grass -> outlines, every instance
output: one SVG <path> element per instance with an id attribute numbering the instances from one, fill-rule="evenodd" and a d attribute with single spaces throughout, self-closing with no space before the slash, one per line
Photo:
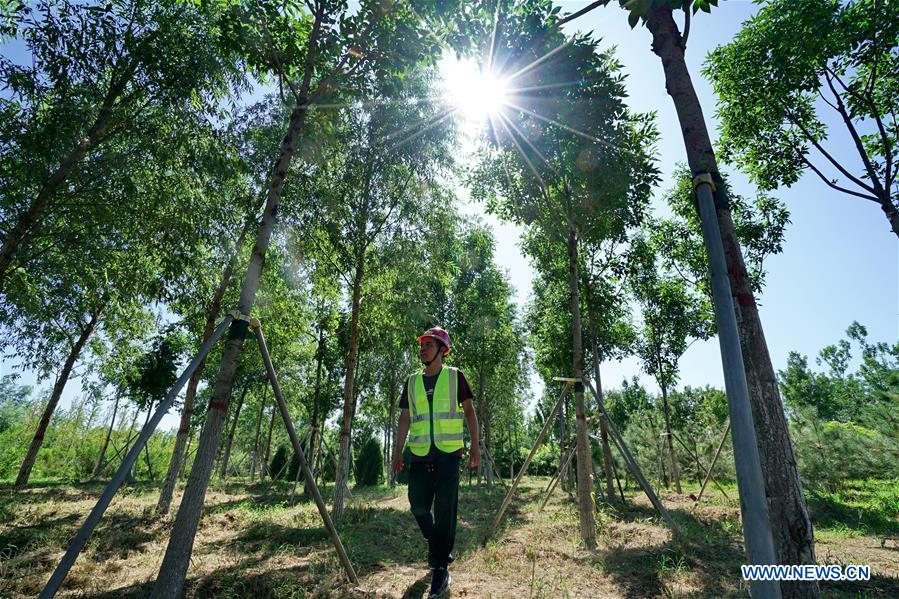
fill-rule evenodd
<path id="1" fill-rule="evenodd" d="M 524 599 L 559 597 L 748 597 L 748 588 L 737 579 L 743 558 L 737 491 L 726 485 L 727 500 L 715 488 L 695 510 L 689 494 L 699 490 L 688 486 L 682 496 L 663 490 L 659 493 L 684 537 L 677 543 L 644 496 L 631 492 L 626 504 L 599 504 L 597 515 L 598 550 L 586 551 L 579 537 L 576 504 L 560 491 L 540 510 L 546 478 L 525 478 L 497 534 L 484 545 L 483 536 L 504 496 L 501 487 L 489 493 L 462 485 L 453 571 L 455 597 L 514 597 Z M 186 597 L 310 598 L 315 597 L 421 597 L 428 587 L 424 542 L 408 509 L 405 487 L 355 489 L 337 529 L 361 581 L 358 589 L 347 583 L 314 503 L 302 500 L 301 488 L 291 503 L 291 484 L 261 485 L 232 482 L 211 486 L 195 544 L 186 589 Z M 896 481 L 862 481 L 846 485 L 839 493 L 818 495 L 808 500 L 815 519 L 819 561 L 830 563 L 871 563 L 874 579 L 869 583 L 825 584 L 826 597 L 899 597 L 899 549 L 888 540 L 897 532 L 896 502 L 899 492 Z M 143 597 L 149 592 L 165 550 L 173 514 L 163 520 L 152 515 L 158 492 L 154 485 L 140 484 L 123 489 L 113 502 L 57 596 L 93 598 Z M 72 485 L 42 484 L 20 492 L 0 486 L 0 598 L 34 597 L 40 590 L 75 531 L 102 491 L 102 483 Z M 322 489 L 326 504 L 330 505 L 330 488 Z"/>

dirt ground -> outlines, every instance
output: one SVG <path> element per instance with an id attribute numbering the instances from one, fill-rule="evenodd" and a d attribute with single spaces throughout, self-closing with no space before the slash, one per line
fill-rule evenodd
<path id="1" fill-rule="evenodd" d="M 748 587 L 739 580 L 739 565 L 743 562 L 738 503 L 714 493 L 694 510 L 691 496 L 662 491 L 661 496 L 683 534 L 678 544 L 642 494 L 627 493 L 627 504 L 599 505 L 596 552 L 586 551 L 578 537 L 576 502 L 559 490 L 542 511 L 540 507 L 546 478 L 527 478 L 513 500 L 500 531 L 484 545 L 483 537 L 504 495 L 501 486 L 490 492 L 462 486 L 451 596 L 468 598 L 643 597 L 749 597 Z M 318 597 L 420 598 L 428 592 L 429 576 L 424 559 L 426 546 L 408 509 L 404 487 L 356 490 L 338 529 L 359 577 L 359 586 L 348 584 L 313 503 L 300 501 L 291 506 L 289 485 L 265 491 L 267 486 L 236 483 L 211 487 L 196 540 L 185 593 L 187 597 L 295 598 Z M 166 547 L 172 516 L 160 520 L 152 515 L 159 491 L 147 484 L 121 490 L 63 585 L 58 597 L 106 598 L 146 596 L 151 589 Z M 0 489 L 0 598 L 34 597 L 42 589 L 69 542 L 102 491 L 102 485 L 40 486 L 20 492 Z M 842 531 L 818 530 L 817 552 L 820 563 L 871 564 L 872 580 L 866 583 L 823 584 L 824 597 L 899 597 L 899 546 L 892 536 Z"/>

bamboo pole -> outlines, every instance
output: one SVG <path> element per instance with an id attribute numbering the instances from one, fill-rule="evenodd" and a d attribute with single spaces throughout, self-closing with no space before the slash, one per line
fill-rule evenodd
<path id="1" fill-rule="evenodd" d="M 545 496 L 540 509 L 543 509 L 551 496 L 558 482 L 561 478 L 560 474 L 568 467 L 577 449 L 575 445 L 569 452 L 562 466 L 555 477 L 551 480 L 550 485 L 545 494 Z"/>

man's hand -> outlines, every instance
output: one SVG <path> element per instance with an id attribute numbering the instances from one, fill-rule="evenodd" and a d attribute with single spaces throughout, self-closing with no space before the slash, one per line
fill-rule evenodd
<path id="1" fill-rule="evenodd" d="M 402 470 L 403 466 L 403 453 L 395 453 L 393 457 L 392 464 L 394 472 L 398 473 Z"/>
<path id="2" fill-rule="evenodd" d="M 481 456 L 480 449 L 478 445 L 472 445 L 470 449 L 470 467 L 475 470 L 479 465 L 481 460 Z"/>

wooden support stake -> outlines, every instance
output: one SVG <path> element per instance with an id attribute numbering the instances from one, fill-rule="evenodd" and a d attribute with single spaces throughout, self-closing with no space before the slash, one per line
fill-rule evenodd
<path id="1" fill-rule="evenodd" d="M 566 459 L 561 460 L 557 469 L 551 478 L 544 492 L 544 493 L 548 493 L 550 488 L 553 486 L 557 478 L 567 466 L 569 461 L 568 457 L 564 458 Z M 572 451 L 576 451 L 576 445 L 569 450 L 569 455 Z"/>
<path id="2" fill-rule="evenodd" d="M 551 496 L 557 484 L 562 479 L 561 473 L 567 468 L 573 457 L 577 448 L 575 445 L 569 452 L 563 464 L 551 482 L 550 486 L 547 490 L 540 509 L 543 509 Z"/>
<path id="3" fill-rule="evenodd" d="M 672 435 L 677 442 L 682 446 L 695 461 L 700 468 L 705 469 L 702 465 L 700 460 L 693 450 L 684 443 L 676 434 L 672 433 Z M 714 477 L 710 478 L 723 494 L 729 501 L 729 497 L 726 492 Z M 711 470 L 708 471 L 710 474 Z"/>
<path id="4" fill-rule="evenodd" d="M 358 578 L 350 561 L 328 512 L 312 474 L 306 462 L 305 455 L 295 429 L 285 401 L 283 397 L 262 331 L 258 321 L 254 319 L 251 323 L 254 329 L 269 379 L 272 386 L 279 410 L 286 426 L 293 448 L 296 453 L 308 487 L 310 489 L 322 519 L 348 577 L 352 583 L 358 585 Z"/>
<path id="5" fill-rule="evenodd" d="M 503 479 L 496 466 L 495 462 L 490 454 L 489 450 L 485 444 L 484 447 L 484 453 L 485 457 L 489 460 L 492 466 L 495 475 L 504 488 L 508 490 L 508 486 Z"/>
<path id="6" fill-rule="evenodd" d="M 661 515 L 671 529 L 675 537 L 680 537 L 680 532 L 673 520 L 670 514 L 655 494 L 629 450 L 605 408 L 604 404 L 592 384 L 589 380 L 585 380 L 586 385 L 589 387 L 594 396 L 601 411 L 606 418 L 609 433 L 635 478 L 636 478 L 653 505 Z"/>
<path id="7" fill-rule="evenodd" d="M 481 544 L 485 546 L 487 542 L 497 529 L 521 480 L 526 472 L 528 466 L 547 433 L 561 407 L 564 400 L 573 382 L 568 380 L 564 386 L 560 395 L 554 407 L 547 416 L 545 423 L 528 456 L 520 468 L 518 473 L 504 499 L 499 510 L 494 519 Z"/>
<path id="8" fill-rule="evenodd" d="M 693 505 L 694 509 L 701 499 L 707 484 L 711 476 L 711 473 L 715 466 L 731 428 L 731 424 L 728 420 L 727 426 L 717 448 L 711 464 L 707 472 L 698 496 Z"/>

